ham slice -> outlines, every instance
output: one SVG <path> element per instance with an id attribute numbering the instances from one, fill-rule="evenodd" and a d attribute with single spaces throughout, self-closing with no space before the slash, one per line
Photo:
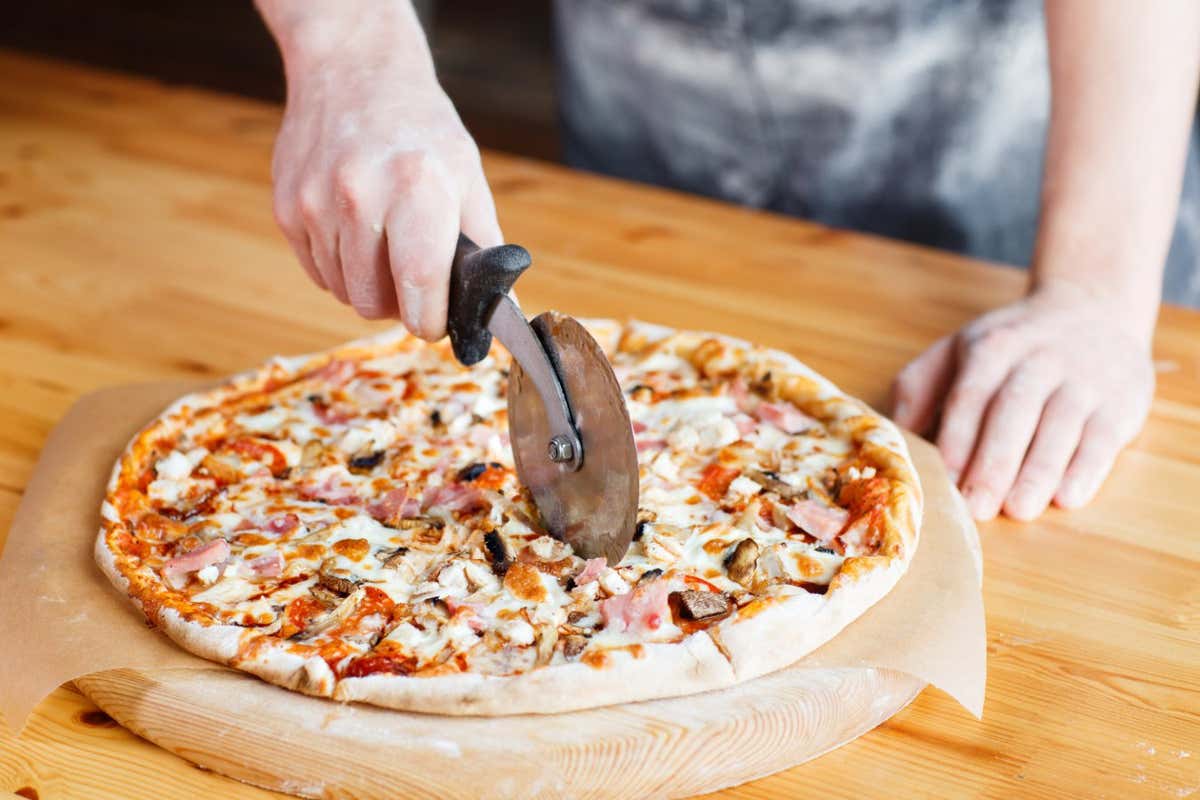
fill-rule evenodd
<path id="1" fill-rule="evenodd" d="M 797 434 L 815 425 L 816 421 L 789 403 L 774 403 L 764 402 L 759 404 L 756 413 L 759 419 L 766 423 L 771 424 L 789 434 Z"/>
<path id="2" fill-rule="evenodd" d="M 829 543 L 844 529 L 849 517 L 849 512 L 839 507 L 832 507 L 815 500 L 805 499 L 794 503 L 786 512 L 787 518 L 806 532 L 815 537 L 822 543 Z"/>
<path id="3" fill-rule="evenodd" d="M 618 632 L 628 632 L 636 634 L 655 631 L 672 618 L 668 604 L 669 588 L 667 581 L 659 579 L 638 586 L 626 594 L 613 596 L 600 603 L 600 611 L 606 629 Z"/>
<path id="4" fill-rule="evenodd" d="M 207 544 L 170 559 L 165 563 L 162 572 L 168 584 L 177 589 L 186 584 L 186 576 L 212 565 L 226 561 L 230 554 L 230 547 L 227 541 L 223 539 L 215 539 Z"/>
<path id="5" fill-rule="evenodd" d="M 278 550 L 272 552 L 248 561 L 245 565 L 249 573 L 253 576 L 267 578 L 281 576 L 284 566 L 284 557 Z"/>
<path id="6" fill-rule="evenodd" d="M 270 518 L 264 525 L 265 530 L 275 534 L 284 535 L 290 534 L 300 527 L 301 522 L 298 516 L 293 513 L 287 513 L 282 515 Z"/>
<path id="7" fill-rule="evenodd" d="M 729 391 L 730 395 L 734 400 L 737 407 L 741 412 L 748 414 L 755 414 L 758 405 L 761 401 L 757 396 L 751 393 L 747 384 L 739 374 L 729 386 Z"/>
<path id="8" fill-rule="evenodd" d="M 584 585 L 593 581 L 597 580 L 607 566 L 607 561 L 603 556 L 586 560 L 583 568 L 574 578 L 576 585 Z"/>
<path id="9" fill-rule="evenodd" d="M 335 358 L 313 373 L 311 377 L 316 381 L 326 386 L 341 386 L 348 382 L 355 372 L 356 367 L 354 362 Z"/>
<path id="10" fill-rule="evenodd" d="M 369 505 L 366 510 L 372 517 L 382 522 L 391 520 L 408 518 L 417 516 L 420 512 L 421 504 L 419 499 L 408 496 L 407 487 L 401 486 L 387 492 L 376 502 Z"/>
<path id="11" fill-rule="evenodd" d="M 647 438 L 636 440 L 636 448 L 639 453 L 651 450 L 661 450 L 667 446 L 667 440 L 659 438 Z"/>
<path id="12" fill-rule="evenodd" d="M 435 508 L 446 511 L 470 511 L 479 509 L 485 502 L 483 496 L 475 487 L 460 483 L 452 483 L 427 489 L 423 496 L 421 505 L 426 509 Z"/>
<path id="13" fill-rule="evenodd" d="M 744 413 L 739 412 L 731 417 L 734 423 L 740 436 L 744 437 L 754 432 L 757 427 L 757 423 L 754 418 Z"/>
<path id="14" fill-rule="evenodd" d="M 299 493 L 305 499 L 321 501 L 330 505 L 350 505 L 360 501 L 353 486 L 337 483 L 333 475 L 318 484 L 314 485 L 303 485 L 299 487 Z"/>
<path id="15" fill-rule="evenodd" d="M 452 617 L 462 617 L 462 621 L 475 633 L 483 633 L 486 629 L 486 623 L 482 618 L 482 614 L 486 606 L 480 603 L 465 602 L 457 600 L 451 597 L 445 597 L 443 601 Z"/>

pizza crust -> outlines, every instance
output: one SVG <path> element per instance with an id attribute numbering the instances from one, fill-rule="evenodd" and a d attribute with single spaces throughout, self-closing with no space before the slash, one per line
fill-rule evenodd
<path id="1" fill-rule="evenodd" d="M 110 580 L 176 643 L 198 656 L 254 674 L 267 681 L 306 694 L 411 711 L 452 715 L 493 715 L 550 713 L 708 691 L 749 680 L 788 666 L 827 642 L 891 590 L 906 571 L 918 542 L 922 500 L 919 481 L 899 429 L 860 402 L 841 393 L 833 384 L 787 353 L 757 348 L 751 351 L 756 368 L 779 369 L 799 377 L 804 389 L 784 388 L 785 396 L 804 410 L 816 401 L 837 420 L 864 419 L 861 437 L 888 455 L 877 464 L 904 487 L 889 499 L 887 534 L 897 542 L 892 558 L 866 557 L 856 569 L 843 570 L 825 595 L 801 594 L 768 601 L 758 614 L 692 634 L 677 643 L 644 643 L 638 656 L 627 650 L 609 651 L 607 664 L 597 667 L 578 662 L 544 666 L 519 675 L 499 676 L 468 673 L 419 677 L 384 674 L 337 679 L 324 661 L 291 653 L 277 640 L 266 640 L 252 651 L 253 657 L 239 656 L 248 628 L 189 620 L 168 605 L 143 603 L 118 565 L 102 528 L 94 546 L 97 563 Z M 216 405 L 276 380 L 285 380 L 330 360 L 369 353 L 407 335 L 398 329 L 349 343 L 330 352 L 274 359 L 265 368 L 241 373 L 216 390 L 184 396 L 167 408 L 147 429 L 186 410 Z M 584 321 L 609 353 L 630 330 L 651 340 L 678 334 L 669 329 L 640 322 L 622 326 L 609 320 Z M 695 332 L 696 343 L 713 338 L 740 347 L 752 346 L 731 337 Z M 109 482 L 110 493 L 118 484 L 122 461 L 117 461 Z M 130 442 L 130 449 L 143 437 L 141 432 Z"/>

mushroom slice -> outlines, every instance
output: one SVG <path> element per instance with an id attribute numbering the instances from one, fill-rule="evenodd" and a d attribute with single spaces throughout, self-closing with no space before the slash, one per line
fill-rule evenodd
<path id="1" fill-rule="evenodd" d="M 559 637 L 557 626 L 553 625 L 547 625 L 542 627 L 538 633 L 536 646 L 537 656 L 537 665 L 543 665 L 550 663 Z"/>
<path id="2" fill-rule="evenodd" d="M 562 638 L 563 646 L 562 650 L 565 658 L 572 660 L 578 657 L 588 645 L 588 639 L 585 635 L 571 634 Z"/>
<path id="3" fill-rule="evenodd" d="M 492 564 L 493 570 L 498 577 L 505 575 L 512 560 L 503 539 L 497 531 L 489 531 L 484 536 L 484 544 Z"/>
<path id="4" fill-rule="evenodd" d="M 663 570 L 660 568 L 654 568 L 648 570 L 638 577 L 635 585 L 641 585 L 657 578 L 663 574 Z"/>
<path id="5" fill-rule="evenodd" d="M 806 494 L 806 489 L 799 488 L 785 482 L 773 471 L 766 471 L 753 468 L 747 468 L 743 470 L 743 475 L 754 481 L 768 491 L 774 492 L 786 500 L 795 500 L 802 499 Z"/>
<path id="6" fill-rule="evenodd" d="M 747 585 L 753 574 L 755 565 L 760 549 L 757 543 L 751 538 L 744 538 L 736 545 L 725 561 L 726 570 L 729 578 L 743 585 Z"/>
<path id="7" fill-rule="evenodd" d="M 399 546 L 391 549 L 381 549 L 375 553 L 376 560 L 379 560 L 384 568 L 396 568 L 408 552 L 408 547 Z"/>
<path id="8" fill-rule="evenodd" d="M 686 590 L 672 594 L 677 599 L 681 616 L 686 620 L 711 622 L 726 616 L 732 611 L 732 605 L 728 599 L 723 593 L 694 590 Z"/>
<path id="9" fill-rule="evenodd" d="M 362 581 L 347 570 L 338 568 L 334 559 L 327 559 L 322 564 L 318 574 L 318 584 L 332 592 L 344 597 L 354 592 Z"/>

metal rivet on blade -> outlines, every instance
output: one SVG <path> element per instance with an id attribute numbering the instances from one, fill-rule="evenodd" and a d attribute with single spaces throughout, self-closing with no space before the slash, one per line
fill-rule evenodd
<path id="1" fill-rule="evenodd" d="M 559 435 L 552 438 L 548 445 L 548 455 L 551 461 L 558 463 L 570 461 L 573 459 L 574 455 L 572 443 L 564 436 Z"/>

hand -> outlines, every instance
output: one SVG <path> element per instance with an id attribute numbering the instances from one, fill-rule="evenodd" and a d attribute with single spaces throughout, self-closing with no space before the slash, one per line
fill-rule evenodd
<path id="1" fill-rule="evenodd" d="M 930 431 L 940 414 L 936 443 L 974 518 L 985 521 L 1003 510 L 1012 517 L 1027 520 L 1040 515 L 1052 500 L 1066 509 L 1083 506 L 1095 495 L 1122 447 L 1136 435 L 1147 417 L 1154 388 L 1154 375 L 1146 326 L 1131 325 L 1118 300 L 1105 300 L 1073 286 L 1058 284 L 1037 289 L 1019 302 L 984 315 L 955 334 L 938 341 L 901 371 L 893 387 L 894 417 L 899 424 L 917 432 Z"/>
<path id="2" fill-rule="evenodd" d="M 368 318 L 400 317 L 413 334 L 433 340 L 445 332 L 450 266 L 460 229 L 485 248 L 502 242 L 492 197 L 482 170 L 479 151 L 429 69 L 416 67 L 395 40 L 367 32 L 343 43 L 344 51 L 314 64 L 289 64 L 288 103 L 273 157 L 274 209 L 277 220 L 311 279 Z"/>

